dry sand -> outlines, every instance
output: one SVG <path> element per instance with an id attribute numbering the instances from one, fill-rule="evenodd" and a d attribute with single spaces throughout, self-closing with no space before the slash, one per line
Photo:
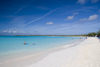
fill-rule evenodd
<path id="1" fill-rule="evenodd" d="M 100 67 L 100 40 L 98 38 L 94 37 L 90 37 L 88 38 L 79 44 L 73 47 L 68 48 L 65 46 L 66 49 L 64 49 L 51 53 L 43 59 L 39 61 L 38 62 L 33 64 L 27 67 Z"/>

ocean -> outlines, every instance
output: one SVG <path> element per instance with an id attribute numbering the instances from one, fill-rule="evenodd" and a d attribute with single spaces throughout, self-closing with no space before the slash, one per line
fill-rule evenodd
<path id="1" fill-rule="evenodd" d="M 24 53 L 37 52 L 49 49 L 49 48 L 53 48 L 59 46 L 67 44 L 65 43 L 70 43 L 78 39 L 80 39 L 80 37 L 72 37 L 58 36 L 0 36 L 0 61 L 3 61 L 5 59 L 12 58 L 14 56 L 20 56 L 20 54 L 23 54 L 24 56 Z M 24 41 L 26 43 L 24 46 Z"/>

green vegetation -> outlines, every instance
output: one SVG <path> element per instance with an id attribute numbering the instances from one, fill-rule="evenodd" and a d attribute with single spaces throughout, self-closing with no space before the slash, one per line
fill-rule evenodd
<path id="1" fill-rule="evenodd" d="M 87 36 L 96 36 L 98 34 L 94 32 L 91 33 L 88 33 Z"/>
<path id="2" fill-rule="evenodd" d="M 100 30 L 97 32 L 88 33 L 87 36 L 96 36 L 100 37 Z"/>

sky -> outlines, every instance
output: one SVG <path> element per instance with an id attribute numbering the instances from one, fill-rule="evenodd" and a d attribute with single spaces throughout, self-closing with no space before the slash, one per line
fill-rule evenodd
<path id="1" fill-rule="evenodd" d="M 0 35 L 73 35 L 86 34 L 92 32 L 98 32 L 96 31 L 100 30 L 100 0 L 0 0 Z"/>

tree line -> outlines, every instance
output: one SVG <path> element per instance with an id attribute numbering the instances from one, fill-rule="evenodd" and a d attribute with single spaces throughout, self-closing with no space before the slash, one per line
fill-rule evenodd
<path id="1" fill-rule="evenodd" d="M 87 36 L 95 36 L 100 37 L 100 30 L 97 32 L 88 33 Z"/>

